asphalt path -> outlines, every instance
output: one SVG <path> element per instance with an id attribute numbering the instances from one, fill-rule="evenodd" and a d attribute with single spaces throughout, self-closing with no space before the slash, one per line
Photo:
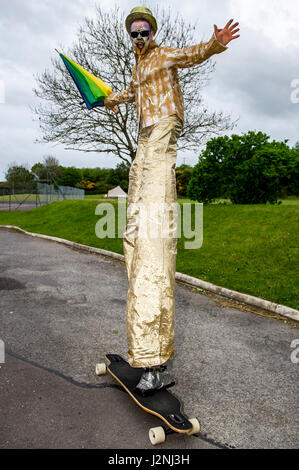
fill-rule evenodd
<path id="1" fill-rule="evenodd" d="M 4 202 L 0 201 L 0 211 L 10 211 L 8 210 L 15 211 L 24 211 L 31 210 L 35 208 L 36 208 L 36 203 L 32 202 L 31 203 L 23 202 L 25 203 L 15 202 L 11 202 L 11 204 L 8 203 L 10 202 Z"/>
<path id="2" fill-rule="evenodd" d="M 77 251 L 57 243 L 33 238 L 12 231 L 0 230 L 0 337 L 5 343 L 5 362 L 0 365 L 0 448 L 44 448 L 153 449 L 148 437 L 148 429 L 162 424 L 157 418 L 144 412 L 120 389 L 109 375 L 99 377 L 95 375 L 95 364 L 103 361 L 106 353 L 116 353 L 126 356 L 125 305 L 128 285 L 124 263 L 94 254 Z M 294 324 L 258 315 L 228 304 L 216 296 L 200 293 L 176 283 L 176 357 L 172 364 L 177 383 L 173 390 L 183 400 L 185 413 L 190 417 L 197 417 L 201 423 L 201 433 L 195 436 L 170 435 L 159 449 L 196 449 L 237 448 L 242 449 L 297 448 L 299 442 L 298 429 L 298 364 L 292 346 L 299 337 L 299 330 Z"/>

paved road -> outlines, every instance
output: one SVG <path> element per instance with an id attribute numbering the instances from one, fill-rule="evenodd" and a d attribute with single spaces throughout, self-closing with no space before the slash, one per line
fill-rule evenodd
<path id="1" fill-rule="evenodd" d="M 14 202 L 11 202 L 11 204 L 4 202 L 0 201 L 0 211 L 9 211 L 9 210 L 13 211 L 17 210 L 20 211 L 24 211 L 31 210 L 36 208 L 36 204 L 34 203 L 22 203 L 22 204 Z"/>
<path id="2" fill-rule="evenodd" d="M 148 429 L 161 423 L 155 417 L 144 413 L 116 386 L 110 376 L 98 377 L 94 374 L 95 363 L 102 362 L 106 352 L 126 354 L 125 313 L 127 281 L 124 263 L 77 251 L 56 243 L 31 238 L 15 232 L 0 230 L 0 337 L 6 344 L 5 362 L 0 369 L 0 448 L 66 448 L 141 449 L 152 448 L 148 438 Z M 196 449 L 226 446 L 241 448 L 298 448 L 298 365 L 291 361 L 291 342 L 299 337 L 299 330 L 295 326 L 234 308 L 214 298 L 176 284 L 176 358 L 174 362 L 174 371 L 177 378 L 175 393 L 184 398 L 184 410 L 190 417 L 197 416 L 202 423 L 202 433 L 198 436 L 186 437 L 172 434 L 160 448 L 169 449 Z"/>

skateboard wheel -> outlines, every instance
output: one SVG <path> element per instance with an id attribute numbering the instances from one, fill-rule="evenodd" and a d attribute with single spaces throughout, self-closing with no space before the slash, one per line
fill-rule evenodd
<path id="1" fill-rule="evenodd" d="M 96 367 L 95 371 L 96 375 L 105 375 L 107 370 L 106 365 L 105 363 L 98 363 L 97 365 L 96 363 Z"/>
<path id="2" fill-rule="evenodd" d="M 152 444 L 152 445 L 156 445 L 164 442 L 166 437 L 165 436 L 165 432 L 162 426 L 158 426 L 160 427 L 151 428 L 149 431 L 149 437 Z"/>
<path id="3" fill-rule="evenodd" d="M 192 424 L 192 428 L 188 433 L 188 435 L 192 435 L 200 432 L 200 424 L 197 418 L 192 418 L 188 421 Z"/>

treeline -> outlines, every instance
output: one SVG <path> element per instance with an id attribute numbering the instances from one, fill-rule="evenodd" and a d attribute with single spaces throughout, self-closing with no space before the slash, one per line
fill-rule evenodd
<path id="1" fill-rule="evenodd" d="M 119 186 L 126 192 L 128 191 L 129 173 L 129 167 L 123 163 L 119 163 L 115 169 L 107 168 L 84 168 L 80 169 L 72 167 L 66 167 L 60 166 L 60 173 L 56 180 L 57 184 L 64 186 L 72 186 L 77 188 L 84 189 L 87 194 L 104 194 L 114 187 Z"/>
<path id="2" fill-rule="evenodd" d="M 246 134 L 212 138 L 201 153 L 198 162 L 193 168 L 187 164 L 176 167 L 176 184 L 178 197 L 186 196 L 193 200 L 208 203 L 220 198 L 230 199 L 232 203 L 239 204 L 276 203 L 279 199 L 290 195 L 299 196 L 299 142 L 292 148 L 287 145 L 287 140 L 280 142 L 274 140 L 270 143 L 269 136 L 261 132 L 250 131 Z M 38 163 L 32 166 L 31 170 L 15 165 L 10 167 L 6 175 L 6 179 L 11 185 L 20 182 L 33 184 L 37 180 L 84 189 L 87 194 L 104 194 L 114 187 L 119 186 L 127 193 L 129 181 L 129 166 L 122 162 L 117 165 L 115 169 L 107 168 L 86 168 L 64 167 L 59 164 L 58 160 L 51 156 L 46 156 L 43 163 Z"/>
<path id="3" fill-rule="evenodd" d="M 34 164 L 30 170 L 22 166 L 14 165 L 9 168 L 5 176 L 6 182 L 1 183 L 2 186 L 14 184 L 34 185 L 38 181 L 57 185 L 74 187 L 84 189 L 87 194 L 105 194 L 111 189 L 117 186 L 121 186 L 124 191 L 128 192 L 129 167 L 123 163 L 118 164 L 116 168 L 77 168 L 73 166 L 67 167 L 60 165 L 57 159 L 51 156 L 44 157 L 44 162 Z"/>
<path id="4" fill-rule="evenodd" d="M 85 168 L 79 169 L 75 167 L 65 167 L 60 165 L 56 159 L 50 156 L 45 158 L 43 163 L 38 163 L 32 166 L 31 171 L 22 166 L 14 165 L 10 167 L 6 174 L 6 182 L 0 183 L 0 187 L 7 185 L 7 183 L 26 187 L 34 185 L 38 179 L 40 181 L 63 186 L 69 186 L 84 189 L 86 194 L 105 194 L 114 187 L 119 186 L 126 192 L 128 192 L 129 178 L 129 166 L 123 163 L 119 163 L 115 169 L 107 168 Z M 187 188 L 192 172 L 192 167 L 186 165 L 182 165 L 176 168 L 177 184 L 177 191 L 179 196 L 186 196 Z"/>

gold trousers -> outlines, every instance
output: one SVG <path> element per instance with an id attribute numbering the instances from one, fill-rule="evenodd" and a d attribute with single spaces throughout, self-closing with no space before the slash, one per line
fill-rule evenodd
<path id="1" fill-rule="evenodd" d="M 129 285 L 126 310 L 127 322 L 128 361 L 132 367 L 148 367 L 165 363 L 169 358 L 174 356 L 174 316 L 175 304 L 174 297 L 176 262 L 177 246 L 176 229 L 176 204 L 177 200 L 175 167 L 177 154 L 177 141 L 182 129 L 182 122 L 175 114 L 161 120 L 155 124 L 142 129 L 139 138 L 136 156 L 130 168 L 127 217 L 127 222 L 123 240 L 124 252 Z"/>

